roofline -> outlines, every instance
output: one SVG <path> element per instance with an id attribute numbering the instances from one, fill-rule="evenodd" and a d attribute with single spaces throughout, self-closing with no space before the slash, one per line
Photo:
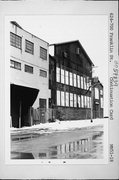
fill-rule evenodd
<path id="1" fill-rule="evenodd" d="M 71 41 L 70 41 L 59 43 L 50 44 L 49 46 L 55 45 L 59 45 L 73 43 L 77 43 L 75 42 L 79 43 L 79 44 L 83 50 L 85 54 L 88 58 L 88 59 L 92 65 L 93 67 L 94 65 L 90 58 L 83 47 L 79 41 L 80 40 L 73 40 Z"/>
<path id="2" fill-rule="evenodd" d="M 37 38 L 41 40 L 49 45 L 50 44 L 46 41 L 31 33 L 24 29 L 15 21 L 10 21 L 10 23 L 15 25 L 26 32 Z"/>
<path id="3" fill-rule="evenodd" d="M 71 40 L 73 41 L 69 41 L 58 43 L 54 43 L 49 45 L 49 46 L 56 45 L 68 44 L 69 43 L 80 42 L 77 40 Z"/>

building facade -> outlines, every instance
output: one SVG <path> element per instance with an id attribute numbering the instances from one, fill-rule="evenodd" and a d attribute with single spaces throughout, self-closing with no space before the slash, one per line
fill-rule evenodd
<path id="1" fill-rule="evenodd" d="M 93 98 L 93 112 L 95 109 L 95 114 L 93 114 L 93 116 L 95 115 L 95 118 L 99 117 L 103 117 L 103 108 L 101 111 L 101 96 L 97 101 L 93 93 L 93 97 L 91 97 L 91 91 L 92 83 L 92 68 L 94 65 L 87 54 L 82 46 L 79 41 L 70 41 L 72 42 L 67 42 L 50 45 L 50 46 L 54 51 L 53 57 L 50 56 L 49 61 L 53 63 L 57 63 L 55 64 L 56 70 L 56 75 L 54 70 L 54 73 L 49 75 L 55 77 L 55 82 L 53 86 L 49 87 L 51 88 L 51 102 L 50 107 L 54 107 L 56 110 L 55 117 L 62 120 L 69 120 L 87 119 L 91 118 L 91 110 L 92 102 L 91 98 Z M 101 86 L 102 88 L 102 86 L 95 84 L 95 86 L 98 90 L 98 93 Z M 97 109 L 96 108 L 96 104 L 98 101 L 99 105 Z M 51 70 L 50 69 L 50 73 L 53 71 Z M 96 111 L 100 111 L 100 113 L 98 112 Z M 102 97 L 103 99 L 103 94 Z"/>
<path id="2" fill-rule="evenodd" d="M 49 107 L 50 90 L 49 89 L 49 44 L 45 41 L 37 37 L 30 33 L 25 30 L 15 22 L 11 21 L 10 26 L 11 24 L 10 35 L 10 78 L 11 106 L 11 118 L 12 126 L 15 127 L 19 127 L 31 125 L 36 121 L 42 122 L 46 122 L 45 112 Z M 38 112 L 41 111 L 40 113 Z"/>

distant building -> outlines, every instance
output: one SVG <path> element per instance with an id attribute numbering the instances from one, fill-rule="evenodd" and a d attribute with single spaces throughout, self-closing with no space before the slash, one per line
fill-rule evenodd
<path id="1" fill-rule="evenodd" d="M 96 118 L 103 118 L 103 85 L 101 84 L 99 80 L 97 81 L 99 82 L 95 83 L 93 81 L 94 86 L 93 87 L 93 94 L 94 92 L 93 97 L 93 116 L 94 120 Z"/>
<path id="2" fill-rule="evenodd" d="M 45 110 L 49 108 L 49 104 L 48 99 L 50 98 L 49 81 L 49 44 L 45 41 L 37 37 L 23 29 L 20 25 L 13 21 L 11 22 L 10 37 L 10 44 L 11 48 L 10 55 L 10 64 L 11 78 L 10 82 L 11 102 L 11 112 L 12 126 L 15 127 L 19 127 L 31 125 L 33 124 L 35 120 L 41 122 L 46 122 L 45 111 Z M 37 111 L 42 111 L 38 114 L 38 118 L 33 118 L 37 115 Z"/>
<path id="3" fill-rule="evenodd" d="M 55 109 L 56 112 L 54 113 L 56 118 L 58 118 L 62 120 L 70 120 L 87 119 L 91 118 L 91 95 L 92 77 L 92 68 L 94 65 L 93 63 L 82 46 L 78 40 L 74 41 L 73 41 L 55 44 L 50 45 L 50 46 L 54 51 L 54 52 L 53 56 L 50 56 L 49 61 L 49 67 L 51 63 L 55 64 L 56 69 L 56 73 L 50 66 L 50 82 L 52 85 L 50 86 L 51 92 L 50 107 Z M 103 96 L 103 95 L 100 94 L 100 90 L 103 91 L 103 86 L 101 85 L 96 85 L 96 89 L 97 88 L 100 95 L 98 100 L 94 95 L 93 98 L 93 102 L 94 108 L 93 106 L 93 111 L 95 118 L 99 117 L 103 117 L 103 110 L 101 104 Z"/>

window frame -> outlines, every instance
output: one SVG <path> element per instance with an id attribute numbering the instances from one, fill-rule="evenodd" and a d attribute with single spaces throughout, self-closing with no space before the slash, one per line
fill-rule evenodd
<path id="1" fill-rule="evenodd" d="M 25 72 L 31 74 L 33 74 L 33 67 L 26 64 L 25 63 L 24 70 Z M 32 69 L 32 71 L 26 70 L 26 66 L 28 69 Z"/>
<path id="2" fill-rule="evenodd" d="M 13 60 L 10 60 L 10 67 L 18 70 L 21 70 L 21 63 Z M 13 67 L 11 62 L 15 63 L 14 64 L 14 65 Z M 19 64 L 20 66 L 20 68 L 16 65 Z"/>
<path id="3" fill-rule="evenodd" d="M 46 71 L 42 69 L 41 68 L 39 73 L 40 77 L 47 78 L 47 71 Z M 45 75 L 41 74 L 41 72 L 46 74 Z"/>
<path id="4" fill-rule="evenodd" d="M 57 90 L 57 106 L 60 106 L 61 104 L 61 91 Z"/>
<path id="5" fill-rule="evenodd" d="M 12 32 L 10 32 L 10 45 L 19 49 L 22 49 L 22 37 Z"/>
<path id="6" fill-rule="evenodd" d="M 46 49 L 41 46 L 40 47 L 40 58 L 47 61 L 47 49 Z"/>
<path id="7" fill-rule="evenodd" d="M 26 52 L 33 55 L 34 53 L 34 43 L 26 39 L 25 40 L 25 52 Z M 29 45 L 31 45 L 31 48 L 28 48 Z"/>

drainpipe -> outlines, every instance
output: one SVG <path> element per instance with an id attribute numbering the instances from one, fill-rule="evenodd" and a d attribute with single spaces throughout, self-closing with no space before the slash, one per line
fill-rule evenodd
<path id="1" fill-rule="evenodd" d="M 93 122 L 93 85 L 91 85 L 91 122 Z"/>

